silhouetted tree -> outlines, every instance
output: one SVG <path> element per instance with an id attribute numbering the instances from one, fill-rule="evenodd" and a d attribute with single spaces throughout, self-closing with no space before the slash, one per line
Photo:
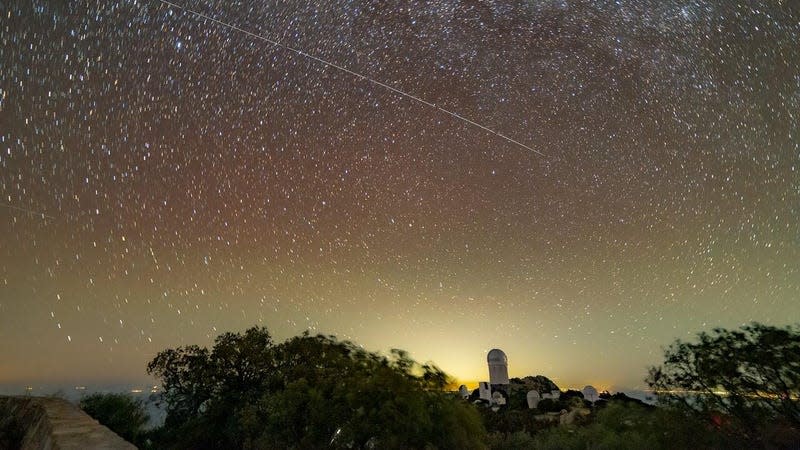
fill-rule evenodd
<path id="1" fill-rule="evenodd" d="M 164 399 L 167 405 L 167 423 L 182 423 L 198 414 L 201 406 L 211 398 L 215 388 L 213 378 L 214 372 L 211 366 L 209 350 L 195 345 L 161 351 L 147 366 L 147 372 L 161 379 L 162 386 L 164 390 Z"/>
<path id="2" fill-rule="evenodd" d="M 144 427 L 149 419 L 141 401 L 133 399 L 130 395 L 113 393 L 107 394 L 96 393 L 82 398 L 79 404 L 80 408 L 95 419 L 101 424 L 107 427 L 123 438 L 140 446 L 144 435 Z"/>
<path id="3" fill-rule="evenodd" d="M 577 390 L 570 389 L 561 393 L 559 399 L 565 401 L 575 398 L 583 399 L 584 397 L 583 393 Z"/>
<path id="4" fill-rule="evenodd" d="M 334 337 L 302 335 L 275 345 L 265 328 L 251 328 L 242 334 L 226 333 L 217 338 L 211 351 L 194 346 L 161 352 L 148 366 L 148 371 L 162 379 L 168 408 L 168 421 L 159 435 L 161 447 L 184 448 L 367 448 L 477 448 L 483 445 L 485 432 L 477 412 L 472 406 L 443 392 L 450 379 L 434 365 L 417 363 L 404 351 L 394 349 L 388 357 L 368 352 L 349 342 L 338 341 Z"/>
<path id="5" fill-rule="evenodd" d="M 657 392 L 660 401 L 702 418 L 751 440 L 760 440 L 767 425 L 779 421 L 796 432 L 800 427 L 800 404 L 797 399 L 800 394 L 800 333 L 796 327 L 778 328 L 757 323 L 753 323 L 738 330 L 715 329 L 710 333 L 700 333 L 696 342 L 677 341 L 665 350 L 665 360 L 662 366 L 650 368 L 646 382 Z"/>

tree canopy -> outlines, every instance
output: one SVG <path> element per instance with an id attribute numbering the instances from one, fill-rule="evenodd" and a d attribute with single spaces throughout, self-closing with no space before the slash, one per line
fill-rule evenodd
<path id="1" fill-rule="evenodd" d="M 126 394 L 106 393 L 96 393 L 82 398 L 79 404 L 80 408 L 99 422 L 130 442 L 141 444 L 143 440 L 144 428 L 149 419 L 142 403 Z"/>
<path id="2" fill-rule="evenodd" d="M 665 350 L 664 365 L 650 368 L 646 381 L 658 394 L 660 401 L 737 433 L 750 441 L 764 434 L 764 427 L 782 425 L 797 432 L 800 426 L 800 333 L 796 327 L 781 328 L 754 323 L 737 330 L 715 329 L 710 333 L 700 333 L 696 342 L 677 341 Z"/>
<path id="3" fill-rule="evenodd" d="M 255 327 L 241 333 L 225 333 L 217 338 L 211 350 L 194 345 L 161 351 L 148 365 L 148 372 L 160 378 L 164 389 L 168 416 L 162 436 L 164 446 L 176 448 L 426 448 L 478 448 L 484 445 L 485 433 L 478 414 L 472 406 L 443 391 L 449 380 L 446 374 L 433 365 L 416 363 L 405 351 L 394 350 L 388 356 L 366 351 L 348 341 L 340 341 L 331 336 L 303 334 L 276 345 L 266 329 Z"/>

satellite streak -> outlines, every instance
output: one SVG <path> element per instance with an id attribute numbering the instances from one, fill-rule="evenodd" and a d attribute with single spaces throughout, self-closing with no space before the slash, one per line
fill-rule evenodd
<path id="1" fill-rule="evenodd" d="M 24 208 L 17 206 L 4 203 L 0 203 L 0 207 L 3 207 L 20 211 L 34 215 L 40 215 L 40 216 L 54 220 L 56 219 L 55 217 L 44 213 L 44 212 L 37 211 Z"/>
<path id="2" fill-rule="evenodd" d="M 251 37 L 271 44 L 275 46 L 294 53 L 351 75 L 355 77 L 369 82 L 399 95 L 433 108 L 454 118 L 478 128 L 544 157 L 543 153 L 533 148 L 457 113 L 441 107 L 433 103 L 374 79 L 329 61 L 264 36 L 259 35 L 234 25 L 214 18 L 199 12 L 166 0 L 158 0 L 164 4 L 185 11 L 191 14 L 222 26 L 242 33 Z"/>

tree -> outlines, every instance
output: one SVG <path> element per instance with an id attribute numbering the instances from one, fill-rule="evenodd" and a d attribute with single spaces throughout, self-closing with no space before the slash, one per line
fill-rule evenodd
<path id="1" fill-rule="evenodd" d="M 746 440 L 759 440 L 770 423 L 780 423 L 797 432 L 800 426 L 800 335 L 797 327 L 778 328 L 757 323 L 753 323 L 738 330 L 715 329 L 710 333 L 700 333 L 696 342 L 677 341 L 665 350 L 664 365 L 650 368 L 646 382 L 657 392 L 660 401 L 708 421 L 716 426 L 738 434 Z"/>
<path id="2" fill-rule="evenodd" d="M 577 390 L 570 389 L 565 391 L 560 394 L 558 403 L 564 406 L 563 410 L 564 409 L 570 410 L 576 407 L 583 408 L 592 408 L 592 402 L 585 400 L 582 392 Z"/>
<path id="3" fill-rule="evenodd" d="M 387 356 L 365 351 L 352 343 L 329 336 L 303 334 L 276 345 L 265 328 L 252 328 L 243 333 L 225 333 L 217 338 L 212 350 L 193 346 L 164 350 L 148 364 L 148 372 L 162 378 L 168 414 L 166 427 L 155 435 L 161 448 L 364 448 L 477 448 L 483 445 L 485 431 L 473 406 L 443 391 L 450 378 L 433 364 L 418 364 L 404 351 L 394 350 Z"/>
<path id="4" fill-rule="evenodd" d="M 107 427 L 123 438 L 130 442 L 140 445 L 144 434 L 144 427 L 149 419 L 141 401 L 134 399 L 128 395 L 111 393 L 107 394 L 96 393 L 82 398 L 79 404 L 80 408 L 95 419 L 101 424 Z"/>
<path id="5" fill-rule="evenodd" d="M 562 404 L 560 401 L 548 398 L 540 400 L 537 406 L 537 410 L 544 412 L 558 412 L 565 408 L 566 405 Z"/>
<path id="6" fill-rule="evenodd" d="M 211 366 L 209 350 L 194 345 L 161 351 L 147 366 L 147 372 L 161 379 L 162 386 L 164 390 L 164 398 L 167 405 L 167 424 L 173 424 L 183 423 L 197 415 L 202 405 L 211 398 L 214 388 L 214 384 L 211 377 L 214 372 Z"/>
<path id="7" fill-rule="evenodd" d="M 561 392 L 560 396 L 559 397 L 560 400 L 569 400 L 573 398 L 585 399 L 584 398 L 584 396 L 582 392 L 577 390 L 569 389 L 567 391 Z"/>
<path id="8" fill-rule="evenodd" d="M 595 449 L 652 449 L 737 448 L 732 445 L 726 447 L 714 433 L 709 433 L 704 425 L 687 418 L 674 410 L 663 408 L 648 408 L 642 405 L 617 399 L 608 400 L 607 406 L 597 411 L 587 424 L 575 427 L 558 426 L 543 430 L 535 435 L 533 443 L 515 448 L 574 450 Z"/>

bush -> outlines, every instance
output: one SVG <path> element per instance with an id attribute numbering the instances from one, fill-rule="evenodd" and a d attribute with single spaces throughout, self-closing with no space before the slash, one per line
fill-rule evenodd
<path id="1" fill-rule="evenodd" d="M 553 427 L 536 435 L 534 448 L 541 449 L 633 449 L 720 448 L 724 445 L 721 437 L 708 427 L 702 425 L 673 410 L 646 407 L 633 403 L 610 400 L 604 409 L 598 411 L 594 419 L 586 426 L 570 428 L 564 427 Z"/>
<path id="2" fill-rule="evenodd" d="M 768 430 L 781 422 L 787 430 L 779 435 L 796 434 L 800 431 L 800 332 L 797 327 L 778 328 L 754 323 L 733 331 L 718 328 L 709 333 L 700 333 L 696 342 L 677 341 L 666 349 L 664 365 L 650 369 L 647 382 L 658 393 L 659 401 L 694 417 L 700 421 L 716 427 L 741 441 L 760 446 Z"/>
<path id="3" fill-rule="evenodd" d="M 541 400 L 540 400 L 537 406 L 537 409 L 542 412 L 559 412 L 564 409 L 568 409 L 568 405 L 558 400 L 546 398 Z"/>
<path id="4" fill-rule="evenodd" d="M 85 397 L 81 400 L 79 405 L 81 409 L 120 436 L 130 442 L 141 446 L 144 435 L 144 427 L 149 419 L 141 402 L 125 394 L 103 394 L 97 393 Z"/>

